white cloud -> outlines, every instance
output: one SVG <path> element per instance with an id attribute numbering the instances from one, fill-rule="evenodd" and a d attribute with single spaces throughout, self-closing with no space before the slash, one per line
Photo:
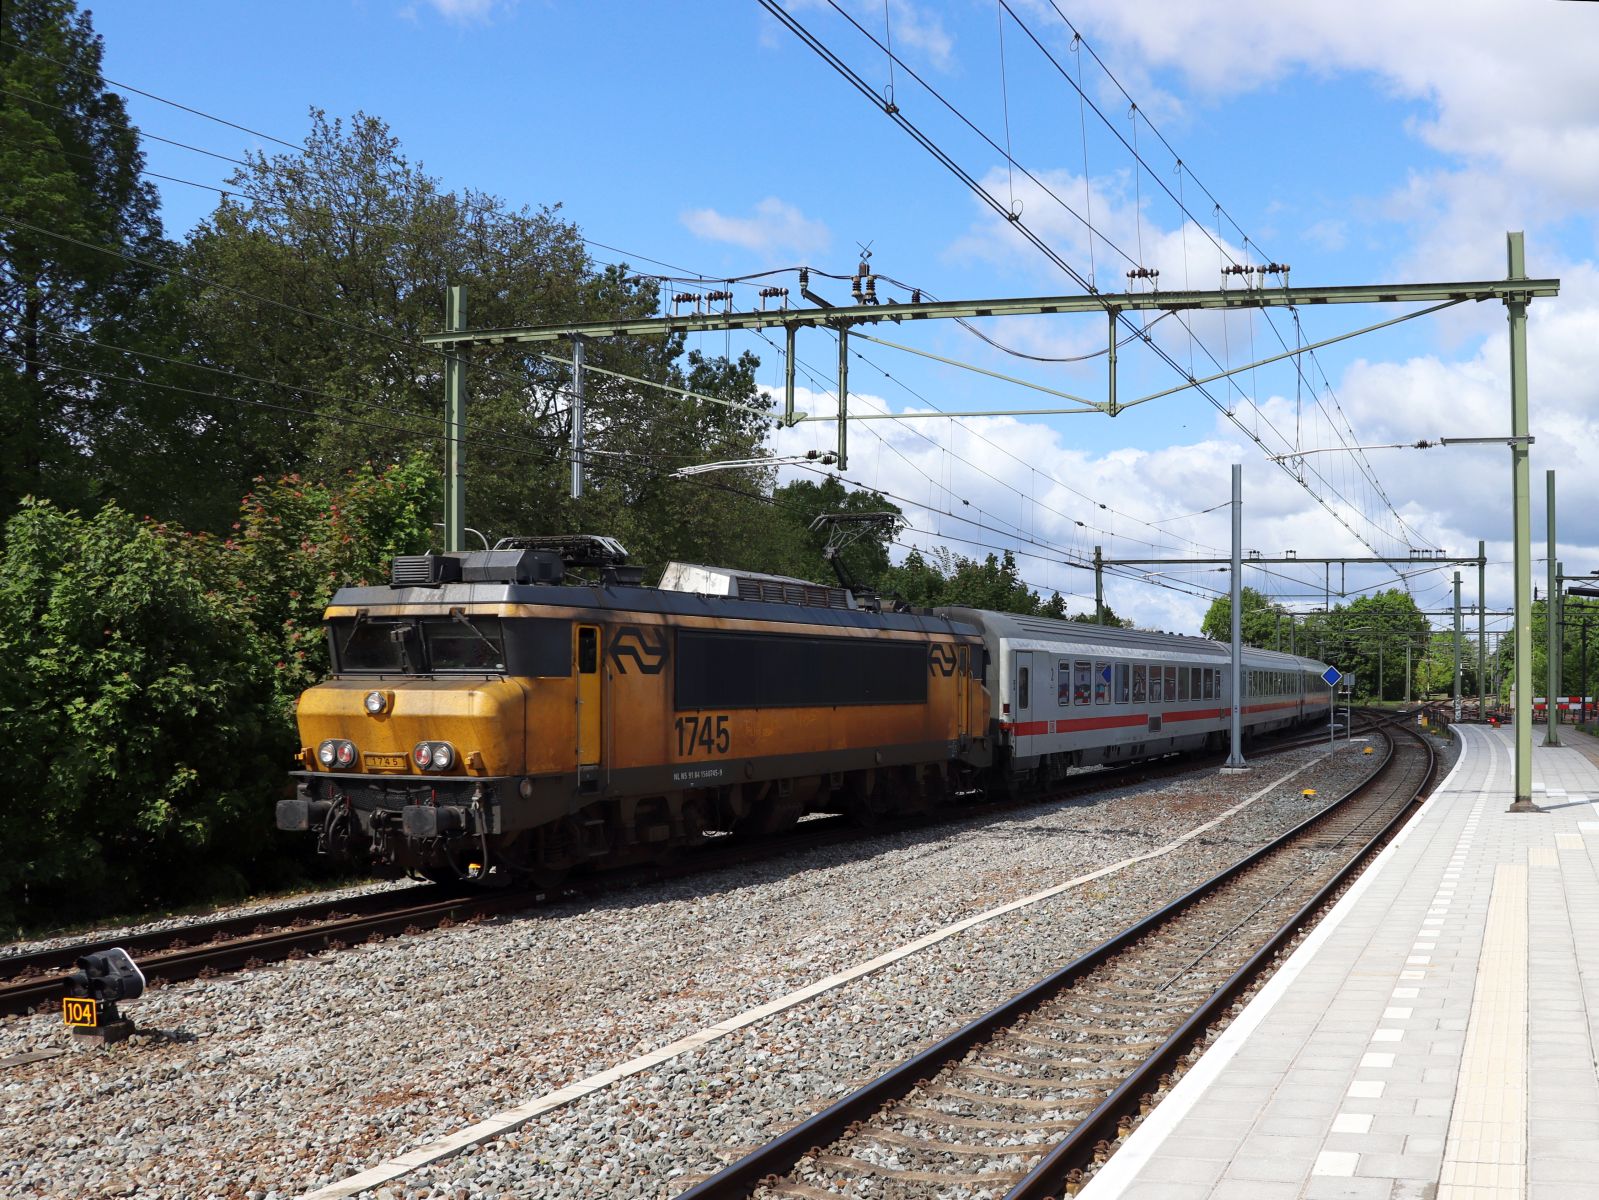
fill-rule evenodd
<path id="1" fill-rule="evenodd" d="M 1220 7 L 1165 0 L 1130 6 L 1115 0 L 1084 0 L 1073 12 L 1092 37 L 1108 39 L 1115 47 L 1112 57 L 1177 68 L 1204 91 L 1223 96 L 1259 89 L 1294 72 L 1369 72 L 1392 94 L 1428 104 L 1432 115 L 1413 123 L 1414 133 L 1434 149 L 1528 185 L 1547 188 L 1568 202 L 1591 203 L 1599 192 L 1599 90 L 1591 83 L 1599 39 L 1589 6 L 1577 4 L 1504 5 L 1493 0 L 1461 0 L 1444 8 L 1421 0 L 1356 0 L 1340 5 L 1283 5 L 1272 0 L 1242 0 Z"/>
<path id="2" fill-rule="evenodd" d="M 690 210 L 681 215 L 681 222 L 690 232 L 703 239 L 728 243 L 759 253 L 788 252 L 802 257 L 827 251 L 831 241 L 830 231 L 823 222 L 808 218 L 796 207 L 776 197 L 767 197 L 756 203 L 752 216 L 740 217 L 726 215 L 710 208 Z"/>
<path id="3" fill-rule="evenodd" d="M 496 9 L 507 7 L 507 0 L 425 0 L 432 8 L 447 20 L 463 24 L 485 22 L 493 15 Z"/>
<path id="4" fill-rule="evenodd" d="M 885 5 L 883 0 L 845 0 L 844 6 L 861 26 L 881 42 L 886 38 L 896 57 L 914 66 L 930 65 L 943 72 L 952 66 L 955 41 L 944 27 L 941 15 L 935 8 L 915 3 L 911 0 L 887 0 L 888 25 L 885 30 Z M 784 7 L 795 13 L 814 11 L 832 15 L 827 0 L 784 0 Z M 767 23 L 766 28 L 776 29 L 775 19 Z M 882 71 L 886 80 L 886 65 Z"/>

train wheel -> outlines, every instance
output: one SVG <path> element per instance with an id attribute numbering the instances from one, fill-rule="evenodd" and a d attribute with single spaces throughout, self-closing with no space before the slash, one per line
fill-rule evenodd
<path id="1" fill-rule="evenodd" d="M 892 799 L 883 781 L 867 787 L 863 782 L 850 788 L 845 807 L 846 813 L 854 823 L 864 828 L 873 828 L 893 811 Z"/>
<path id="2" fill-rule="evenodd" d="M 578 864 L 585 861 L 583 832 L 574 819 L 568 816 L 538 830 L 533 861 L 528 869 L 528 874 L 535 886 L 548 891 L 560 888 Z"/>

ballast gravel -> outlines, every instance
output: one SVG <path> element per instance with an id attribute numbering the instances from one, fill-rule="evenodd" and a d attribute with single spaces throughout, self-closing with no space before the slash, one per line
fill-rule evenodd
<path id="1" fill-rule="evenodd" d="M 668 1197 L 1185 891 L 1350 788 L 1372 767 L 1357 743 L 1270 756 L 1239 777 L 1205 772 L 1102 792 L 1073 802 L 986 813 L 934 828 L 901 831 L 509 918 L 370 944 L 233 976 L 160 988 L 126 1008 L 142 1032 L 125 1044 L 0 1068 L 0 1196 L 287 1199 L 357 1172 L 979 913 L 1170 842 L 1298 767 L 1304 768 L 1242 812 L 1169 853 L 971 927 L 882 968 L 550 1112 L 500 1138 L 365 1193 L 374 1200 L 408 1197 Z M 0 1058 L 71 1045 L 56 1016 L 0 1020 Z"/>

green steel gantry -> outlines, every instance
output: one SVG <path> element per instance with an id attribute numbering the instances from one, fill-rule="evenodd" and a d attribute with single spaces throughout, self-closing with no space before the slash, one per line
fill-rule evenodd
<path id="1" fill-rule="evenodd" d="M 1073 408 L 893 414 L 891 419 L 1102 413 L 1113 416 L 1130 407 L 1225 378 L 1465 302 L 1502 301 L 1509 319 L 1512 415 L 1511 442 L 1515 535 L 1517 751 L 1514 809 L 1531 808 L 1530 540 L 1526 314 L 1531 299 L 1559 295 L 1559 279 L 1527 279 L 1522 233 L 1508 233 L 1509 269 L 1505 280 L 1317 287 L 1251 286 L 1215 291 L 1161 291 L 855 305 L 805 309 L 705 312 L 659 317 L 478 330 L 464 329 L 464 289 L 450 287 L 445 330 L 421 339 L 444 352 L 448 447 L 445 547 L 465 548 L 465 475 L 462 454 L 466 405 L 466 364 L 472 348 L 691 333 L 783 328 L 789 352 L 782 422 L 790 426 L 805 418 L 794 407 L 793 347 L 796 330 L 817 326 L 833 329 L 839 340 L 837 455 L 840 469 L 847 469 L 847 423 L 869 417 L 848 412 L 847 346 L 851 330 L 858 326 L 936 319 L 1088 313 L 1107 314 L 1110 350 L 1104 402 L 1062 393 Z M 1433 306 L 1197 378 L 1191 375 L 1173 387 L 1128 400 L 1118 398 L 1116 338 L 1120 315 L 1136 311 L 1169 312 L 1410 302 Z M 573 485 L 581 489 L 581 430 L 574 421 Z M 573 357 L 574 374 L 582 375 L 581 351 Z"/>

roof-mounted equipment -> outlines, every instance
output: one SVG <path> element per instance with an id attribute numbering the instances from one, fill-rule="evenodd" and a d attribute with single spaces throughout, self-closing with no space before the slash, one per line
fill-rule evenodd
<path id="1" fill-rule="evenodd" d="M 821 553 L 832 567 L 842 587 L 849 591 L 861 608 L 871 611 L 879 611 L 882 605 L 875 586 L 855 581 L 842 560 L 841 551 L 869 533 L 885 532 L 891 535 L 897 522 L 901 519 L 899 513 L 889 511 L 819 514 L 808 528 L 813 532 L 826 530 L 829 537 Z"/>

